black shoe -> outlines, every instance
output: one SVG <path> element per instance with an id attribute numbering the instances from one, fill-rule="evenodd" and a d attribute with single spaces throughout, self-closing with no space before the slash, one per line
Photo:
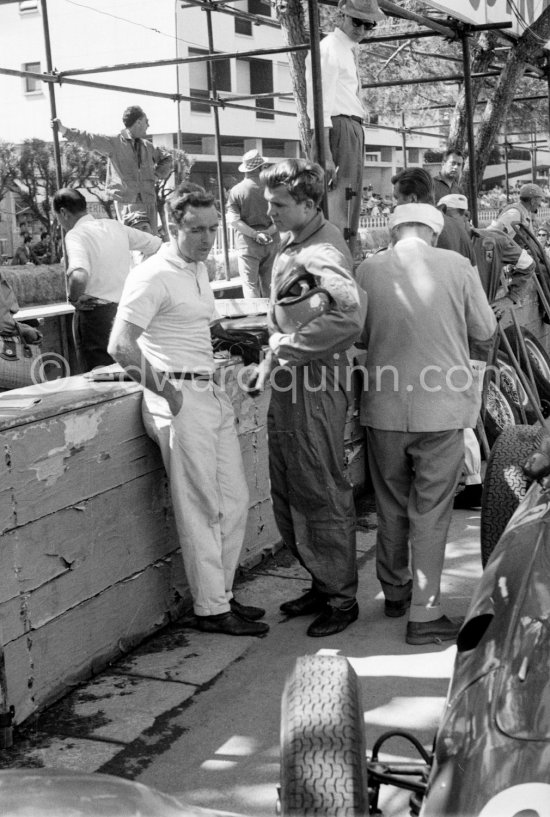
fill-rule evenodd
<path id="1" fill-rule="evenodd" d="M 232 612 L 244 619 L 250 621 L 255 621 L 263 617 L 266 612 L 263 608 L 241 604 L 234 598 L 232 598 L 229 603 Z"/>
<path id="2" fill-rule="evenodd" d="M 196 616 L 197 627 L 201 632 L 220 633 L 237 636 L 261 636 L 266 634 L 269 630 L 269 626 L 265 623 L 248 621 L 230 611 L 222 614 L 207 616 Z"/>
<path id="3" fill-rule="evenodd" d="M 296 617 L 321 612 L 326 606 L 327 602 L 327 598 L 319 593 L 314 589 L 310 589 L 300 597 L 284 603 L 280 605 L 280 610 L 289 617 Z"/>
<path id="4" fill-rule="evenodd" d="M 406 598 L 399 600 L 393 600 L 385 599 L 384 606 L 384 612 L 387 617 L 401 617 L 405 615 L 411 604 L 411 595 Z"/>
<path id="5" fill-rule="evenodd" d="M 478 510 L 481 508 L 482 494 L 482 484 L 473 484 L 471 485 L 466 485 L 464 489 L 454 497 L 453 509 L 461 509 Z"/>
<path id="6" fill-rule="evenodd" d="M 463 618 L 451 620 L 445 616 L 442 616 L 436 620 L 425 622 L 408 622 L 406 630 L 406 643 L 414 645 L 419 645 L 431 643 L 439 643 L 446 641 L 455 640 L 463 623 Z"/>
<path id="7" fill-rule="evenodd" d="M 356 601 L 350 608 L 346 609 L 336 608 L 327 604 L 326 609 L 312 622 L 307 631 L 307 635 L 313 637 L 322 637 L 337 634 L 345 629 L 358 618 L 359 612 L 359 608 Z"/>

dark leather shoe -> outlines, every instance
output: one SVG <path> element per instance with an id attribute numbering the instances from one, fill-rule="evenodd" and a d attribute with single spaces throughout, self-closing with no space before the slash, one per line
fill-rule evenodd
<path id="1" fill-rule="evenodd" d="M 263 636 L 269 631 L 269 627 L 266 623 L 249 621 L 244 619 L 232 612 L 228 612 L 217 615 L 205 616 L 196 616 L 197 627 L 201 632 L 219 633 L 237 636 Z"/>
<path id="2" fill-rule="evenodd" d="M 298 598 L 284 603 L 280 605 L 280 610 L 289 617 L 295 617 L 317 613 L 321 612 L 326 607 L 327 601 L 326 597 L 311 589 Z"/>
<path id="3" fill-rule="evenodd" d="M 347 609 L 336 608 L 327 604 L 325 610 L 312 622 L 307 631 L 307 635 L 313 637 L 323 637 L 339 633 L 345 629 L 358 618 L 359 612 L 357 601 L 353 606 Z"/>
<path id="4" fill-rule="evenodd" d="M 456 495 L 453 504 L 453 509 L 462 509 L 477 510 L 481 508 L 482 500 L 482 484 L 473 484 L 471 485 L 466 485 L 460 493 Z"/>
<path id="5" fill-rule="evenodd" d="M 389 617 L 401 617 L 405 615 L 411 604 L 411 596 L 400 600 L 393 600 L 385 599 L 384 608 L 385 615 Z"/>
<path id="6" fill-rule="evenodd" d="M 263 608 L 241 604 L 234 598 L 232 598 L 229 603 L 232 612 L 244 619 L 250 621 L 255 621 L 262 618 L 266 612 Z"/>
<path id="7" fill-rule="evenodd" d="M 437 644 L 446 641 L 455 640 L 463 623 L 464 619 L 450 619 L 446 616 L 442 616 L 434 621 L 422 622 L 408 622 L 406 630 L 406 643 L 414 645 L 419 645 L 433 643 Z"/>

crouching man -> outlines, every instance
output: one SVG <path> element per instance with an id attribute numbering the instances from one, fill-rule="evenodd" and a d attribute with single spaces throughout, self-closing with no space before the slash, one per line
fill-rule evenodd
<path id="1" fill-rule="evenodd" d="M 268 631 L 268 625 L 257 620 L 265 614 L 263 609 L 239 604 L 233 597 L 232 586 L 243 542 L 248 508 L 248 492 L 232 406 L 225 392 L 213 382 L 215 368 L 209 327 L 214 311 L 214 298 L 204 263 L 214 242 L 218 226 L 218 217 L 212 196 L 196 185 L 179 187 L 167 204 L 170 239 L 157 254 L 130 272 L 119 306 L 108 351 L 128 372 L 131 377 L 144 385 L 143 418 L 148 434 L 159 444 L 170 483 L 172 501 L 184 564 L 193 600 L 198 628 L 203 631 L 240 635 L 262 635 Z"/>

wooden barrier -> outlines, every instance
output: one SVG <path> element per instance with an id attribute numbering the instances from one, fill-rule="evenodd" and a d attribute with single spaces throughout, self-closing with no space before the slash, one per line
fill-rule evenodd
<path id="1" fill-rule="evenodd" d="M 141 390 L 134 383 L 94 383 L 81 376 L 0 394 L 0 432 L 4 461 L 0 479 L 0 616 L 7 678 L 8 704 L 15 706 L 15 723 L 21 722 L 106 665 L 185 610 L 191 603 L 178 543 L 164 469 L 157 446 L 146 436 L 141 418 Z M 250 496 L 248 523 L 240 564 L 250 567 L 281 545 L 270 501 L 266 423 L 269 392 L 253 400 L 241 391 L 236 380 L 240 361 L 220 365 L 219 374 L 234 406 Z M 347 427 L 348 472 L 357 485 L 364 480 L 362 435 L 356 407 L 351 407 Z M 9 408 L 18 400 L 21 407 Z"/>

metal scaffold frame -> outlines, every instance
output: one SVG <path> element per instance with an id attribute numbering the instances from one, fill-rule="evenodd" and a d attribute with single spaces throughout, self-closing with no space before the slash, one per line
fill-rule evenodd
<path id="1" fill-rule="evenodd" d="M 57 71 L 53 70 L 48 17 L 47 0 L 40 0 L 46 57 L 46 72 L 40 73 L 4 68 L 0 68 L 0 74 L 40 79 L 48 85 L 52 121 L 56 116 L 55 84 L 70 84 L 106 90 L 170 99 L 178 104 L 182 101 L 199 101 L 210 106 L 213 115 L 217 172 L 222 223 L 223 247 L 226 274 L 229 278 L 229 264 L 220 138 L 219 108 L 228 108 L 261 111 L 283 116 L 297 116 L 294 112 L 263 108 L 242 104 L 237 100 L 255 100 L 281 96 L 278 92 L 219 98 L 213 65 L 217 60 L 238 59 L 307 50 L 311 52 L 315 145 L 320 164 L 324 166 L 323 116 L 319 45 L 320 40 L 319 3 L 336 7 L 338 0 L 307 0 L 310 42 L 277 48 L 232 52 L 215 52 L 212 28 L 212 12 L 221 13 L 248 20 L 254 24 L 280 28 L 279 22 L 226 6 L 227 0 L 187 0 L 180 8 L 200 8 L 205 12 L 208 37 L 208 53 L 203 55 Z M 464 82 L 467 140 L 470 157 L 474 155 L 474 109 L 472 87 L 472 79 L 499 74 L 495 70 L 476 75 L 471 73 L 470 38 L 474 32 L 493 30 L 503 31 L 512 25 L 508 22 L 472 26 L 448 17 L 445 25 L 429 16 L 408 11 L 389 0 L 379 0 L 379 7 L 389 16 L 414 22 L 425 28 L 397 34 L 370 36 L 364 43 L 390 42 L 401 39 L 414 39 L 438 36 L 462 43 L 462 72 L 437 77 L 437 81 Z M 77 78 L 87 74 L 109 73 L 126 70 L 188 64 L 195 62 L 208 62 L 210 94 L 208 99 L 178 93 L 168 93 Z M 470 161 L 469 193 L 472 221 L 477 226 L 477 182 L 474 162 Z M 401 127 L 379 126 L 402 134 L 404 166 L 407 162 L 406 134 L 428 135 L 423 132 L 406 127 L 403 113 Z M 362 84 L 364 89 L 435 81 L 433 77 Z M 61 161 L 58 128 L 53 126 L 53 141 L 57 183 L 61 187 Z M 0 5 L 13 4 L 19 0 L 0 0 Z M 178 145 L 181 137 L 178 115 Z"/>

